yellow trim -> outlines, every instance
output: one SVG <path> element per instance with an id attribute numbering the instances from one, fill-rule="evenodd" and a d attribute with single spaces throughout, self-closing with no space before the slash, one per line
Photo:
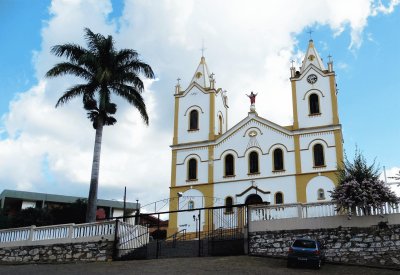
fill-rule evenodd
<path id="1" fill-rule="evenodd" d="M 335 77 L 334 75 L 330 75 L 329 77 L 330 85 L 331 96 L 332 108 L 333 120 L 333 124 L 339 124 L 338 107 L 337 103 L 336 88 L 335 81 Z"/>
<path id="2" fill-rule="evenodd" d="M 210 93 L 210 109 L 209 116 L 210 114 L 209 129 L 209 140 L 214 140 L 215 138 L 215 93 Z"/>
<path id="3" fill-rule="evenodd" d="M 213 183 L 214 179 L 214 146 L 208 146 L 208 183 Z"/>
<path id="4" fill-rule="evenodd" d="M 295 162 L 296 174 L 300 174 L 301 172 L 301 163 L 300 146 L 300 136 L 298 135 L 294 135 L 294 139 L 295 155 Z"/>
<path id="5" fill-rule="evenodd" d="M 292 80 L 291 81 L 292 92 L 292 96 L 293 114 L 293 130 L 295 130 L 299 128 L 298 116 L 297 105 L 296 87 L 296 81 Z"/>
<path id="6" fill-rule="evenodd" d="M 179 144 L 178 143 L 178 129 L 179 111 L 179 98 L 177 97 L 175 97 L 175 102 L 174 119 L 174 128 L 173 145 Z"/>
<path id="7" fill-rule="evenodd" d="M 285 202 L 284 197 L 284 193 L 281 191 L 277 191 L 274 195 L 274 204 L 277 205 L 276 200 L 276 196 L 279 192 L 282 196 L 282 203 L 278 203 L 280 204 L 284 204 L 284 200 Z"/>
<path id="8" fill-rule="evenodd" d="M 342 135 L 341 130 L 336 130 L 335 129 L 334 134 L 336 149 L 336 156 L 337 164 L 338 168 L 342 166 L 343 162 L 343 152 Z"/>
<path id="9" fill-rule="evenodd" d="M 176 170 L 177 156 L 177 152 L 176 150 L 172 150 L 172 154 L 171 169 L 171 185 L 172 187 L 176 186 Z"/>

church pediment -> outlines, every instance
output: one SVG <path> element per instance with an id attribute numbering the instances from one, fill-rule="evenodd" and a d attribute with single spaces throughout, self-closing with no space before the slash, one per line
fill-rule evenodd
<path id="1" fill-rule="evenodd" d="M 261 136 L 269 133 L 270 132 L 274 132 L 284 136 L 289 137 L 293 136 L 292 132 L 286 128 L 272 122 L 266 119 L 260 117 L 254 113 L 249 113 L 249 116 L 244 119 L 234 126 L 228 131 L 222 135 L 216 140 L 216 144 L 222 143 L 229 139 L 233 138 L 236 134 L 244 137 L 248 136 L 253 143 L 254 147 L 258 147 L 257 145 L 258 141 L 257 136 Z"/>
<path id="2" fill-rule="evenodd" d="M 195 92 L 200 92 L 204 94 L 208 94 L 210 90 L 209 89 L 207 90 L 205 89 L 197 83 L 196 82 L 192 82 L 185 91 L 184 91 L 178 96 L 183 97 L 191 93 Z"/>

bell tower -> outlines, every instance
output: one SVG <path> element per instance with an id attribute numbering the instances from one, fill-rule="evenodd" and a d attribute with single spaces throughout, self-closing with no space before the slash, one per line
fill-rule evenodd
<path id="1" fill-rule="evenodd" d="M 310 40 L 308 46 L 300 71 L 296 71 L 294 66 L 291 67 L 291 75 L 293 110 L 293 116 L 294 120 L 293 129 L 298 129 L 332 125 L 338 125 L 339 121 L 337 100 L 335 73 L 333 70 L 333 63 L 330 59 L 328 63 L 328 69 L 326 69 L 314 45 L 313 40 Z"/>
<path id="2" fill-rule="evenodd" d="M 174 130 L 173 145 L 213 140 L 226 131 L 228 127 L 227 118 L 228 120 L 228 109 L 226 92 L 221 89 L 216 89 L 214 74 L 210 73 L 204 56 L 202 56 L 199 64 L 195 72 L 189 85 L 185 90 L 181 90 L 180 82 L 176 86 L 174 95 L 175 99 Z"/>

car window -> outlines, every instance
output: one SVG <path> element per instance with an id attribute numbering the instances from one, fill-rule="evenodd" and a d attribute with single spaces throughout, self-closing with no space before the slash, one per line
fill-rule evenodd
<path id="1" fill-rule="evenodd" d="M 296 240 L 293 244 L 292 246 L 294 247 L 307 248 L 316 248 L 316 244 L 315 241 L 309 240 Z"/>

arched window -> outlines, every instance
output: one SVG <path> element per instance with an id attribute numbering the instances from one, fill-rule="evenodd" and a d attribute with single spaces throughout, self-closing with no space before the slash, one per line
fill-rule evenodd
<path id="1" fill-rule="evenodd" d="M 283 159 L 283 153 L 282 149 L 278 148 L 273 151 L 273 163 L 274 171 L 277 171 L 284 170 Z"/>
<path id="2" fill-rule="evenodd" d="M 196 180 L 197 178 L 197 163 L 196 159 L 193 158 L 188 161 L 188 180 Z"/>
<path id="3" fill-rule="evenodd" d="M 275 193 L 275 204 L 283 204 L 284 200 L 283 199 L 283 194 L 282 192 L 279 192 Z"/>
<path id="4" fill-rule="evenodd" d="M 317 194 L 318 201 L 319 200 L 325 200 L 325 194 L 324 189 L 318 189 Z"/>
<path id="5" fill-rule="evenodd" d="M 259 173 L 259 164 L 258 153 L 254 151 L 249 154 L 249 172 L 250 174 L 255 173 Z"/>
<path id="6" fill-rule="evenodd" d="M 218 116 L 219 122 L 219 129 L 218 133 L 221 134 L 222 134 L 223 122 L 222 116 L 220 115 Z"/>
<path id="7" fill-rule="evenodd" d="M 225 176 L 234 176 L 234 158 L 232 154 L 227 154 L 225 158 Z"/>
<path id="8" fill-rule="evenodd" d="M 316 114 L 320 114 L 319 99 L 318 95 L 313 93 L 309 97 L 309 107 L 310 115 Z"/>
<path id="9" fill-rule="evenodd" d="M 233 201 L 232 197 L 227 197 L 225 200 L 225 212 L 228 213 L 232 213 L 233 211 L 233 206 L 232 208 L 233 202 Z"/>
<path id="10" fill-rule="evenodd" d="M 190 200 L 188 203 L 188 209 L 190 210 L 194 209 L 194 201 Z"/>
<path id="11" fill-rule="evenodd" d="M 189 115 L 189 130 L 197 130 L 199 129 L 198 126 L 199 115 L 197 110 L 192 110 Z"/>
<path id="12" fill-rule="evenodd" d="M 324 157 L 324 153 L 323 146 L 321 144 L 317 144 L 313 147 L 314 165 L 315 167 L 322 166 L 326 165 L 325 164 Z"/>

